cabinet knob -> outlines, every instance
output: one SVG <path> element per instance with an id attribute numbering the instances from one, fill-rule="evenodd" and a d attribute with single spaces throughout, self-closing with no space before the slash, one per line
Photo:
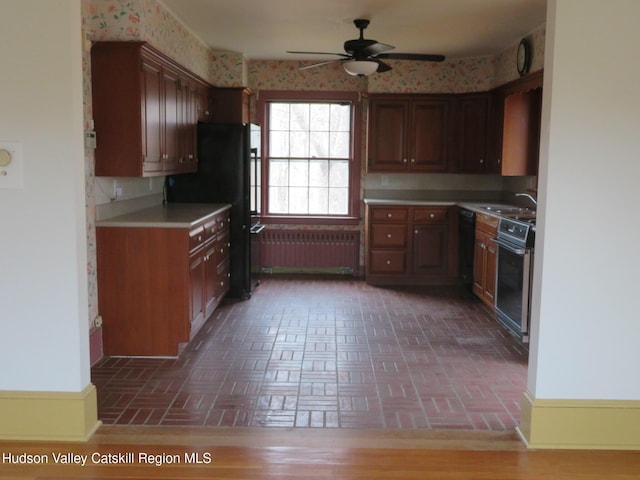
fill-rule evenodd
<path id="1" fill-rule="evenodd" d="M 198 241 L 202 241 L 202 236 L 199 235 L 198 237 Z"/>
<path id="2" fill-rule="evenodd" d="M 224 248 L 221 248 L 220 251 L 220 253 L 224 253 Z"/>
<path id="3" fill-rule="evenodd" d="M 433 213 L 432 212 L 429 216 L 431 219 L 435 218 L 435 214 Z"/>
<path id="4" fill-rule="evenodd" d="M 479 159 L 479 163 L 482 164 L 484 163 L 484 160 L 483 159 Z"/>
<path id="5" fill-rule="evenodd" d="M 415 163 L 416 162 L 415 158 L 412 158 L 411 161 L 411 163 Z"/>
<path id="6" fill-rule="evenodd" d="M 193 154 L 189 154 L 188 157 L 189 160 L 193 160 L 194 156 Z"/>
<path id="7" fill-rule="evenodd" d="M 402 163 L 407 163 L 407 159 L 405 158 L 406 159 L 402 159 Z"/>
<path id="8" fill-rule="evenodd" d="M 414 232 L 414 234 L 418 234 L 419 233 L 417 229 L 415 229 Z"/>
<path id="9" fill-rule="evenodd" d="M 387 218 L 392 218 L 392 213 L 387 213 Z"/>
<path id="10" fill-rule="evenodd" d="M 390 265 L 391 263 L 390 259 L 389 261 L 388 259 L 386 262 L 387 265 Z"/>
<path id="11" fill-rule="evenodd" d="M 390 239 L 392 236 L 389 232 L 386 236 L 388 236 L 386 237 Z"/>

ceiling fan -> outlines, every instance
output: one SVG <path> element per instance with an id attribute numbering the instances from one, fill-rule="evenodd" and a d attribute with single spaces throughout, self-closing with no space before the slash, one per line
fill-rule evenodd
<path id="1" fill-rule="evenodd" d="M 441 62 L 445 59 L 445 55 L 432 54 L 390 53 L 384 53 L 395 48 L 394 46 L 378 42 L 376 40 L 364 38 L 364 31 L 371 22 L 367 19 L 355 19 L 354 23 L 360 32 L 359 38 L 345 41 L 344 46 L 345 53 L 315 52 L 287 51 L 287 53 L 300 54 L 337 55 L 343 58 L 318 63 L 301 67 L 300 70 L 308 69 L 341 61 L 346 72 L 355 76 L 366 76 L 375 72 L 381 73 L 391 70 L 391 66 L 381 60 L 386 59 Z"/>

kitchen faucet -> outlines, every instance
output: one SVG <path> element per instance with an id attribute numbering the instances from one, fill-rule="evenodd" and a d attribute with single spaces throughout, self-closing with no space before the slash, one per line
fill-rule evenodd
<path id="1" fill-rule="evenodd" d="M 523 196 L 529 198 L 533 203 L 533 204 L 537 206 L 537 200 L 531 195 L 527 193 L 517 193 L 514 195 L 518 197 Z"/>

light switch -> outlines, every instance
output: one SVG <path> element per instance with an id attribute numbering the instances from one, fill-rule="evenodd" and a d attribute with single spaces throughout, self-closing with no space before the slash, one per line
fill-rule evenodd
<path id="1" fill-rule="evenodd" d="M 23 169 L 22 144 L 15 142 L 0 142 L 0 188 L 23 188 Z"/>

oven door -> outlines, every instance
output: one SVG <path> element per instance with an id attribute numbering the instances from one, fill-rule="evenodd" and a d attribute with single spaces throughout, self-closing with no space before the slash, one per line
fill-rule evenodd
<path id="1" fill-rule="evenodd" d="M 495 300 L 497 319 L 521 340 L 527 343 L 529 332 L 529 314 L 530 278 L 532 249 L 519 247 L 498 238 L 494 240 L 498 246 L 497 265 L 497 276 Z"/>

